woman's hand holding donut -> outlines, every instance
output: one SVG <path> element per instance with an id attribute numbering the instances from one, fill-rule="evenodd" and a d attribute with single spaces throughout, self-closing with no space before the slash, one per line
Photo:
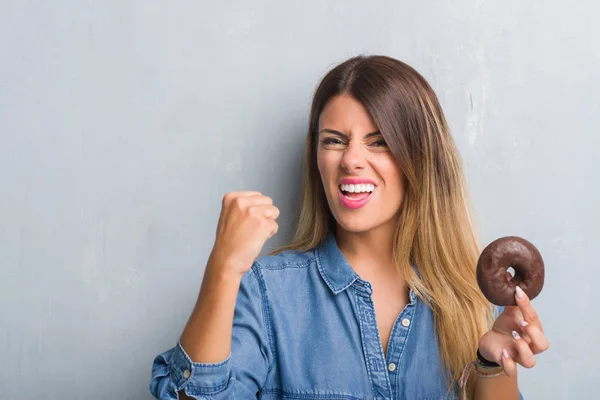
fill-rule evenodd
<path id="1" fill-rule="evenodd" d="M 533 368 L 536 362 L 535 355 L 545 351 L 549 346 L 548 340 L 544 334 L 540 320 L 527 295 L 517 286 L 515 298 L 517 306 L 506 306 L 495 322 L 491 330 L 482 337 L 479 342 L 479 349 L 481 354 L 485 359 L 496 362 L 502 366 L 506 375 L 512 376 L 516 373 L 517 363 L 527 368 Z"/>
<path id="2" fill-rule="evenodd" d="M 260 252 L 266 241 L 278 231 L 278 225 L 275 221 L 279 214 L 278 208 L 273 205 L 272 199 L 257 192 L 230 192 L 225 195 L 222 202 L 222 208 L 217 228 L 215 244 L 212 251 L 209 264 L 213 264 L 226 269 L 226 273 L 231 272 L 240 276 L 250 269 L 254 260 L 259 256 Z"/>

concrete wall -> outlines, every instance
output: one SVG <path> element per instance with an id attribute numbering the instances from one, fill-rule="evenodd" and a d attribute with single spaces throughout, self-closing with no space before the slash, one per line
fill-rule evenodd
<path id="1" fill-rule="evenodd" d="M 598 397 L 599 323 L 593 302 L 599 289 L 600 267 L 592 252 L 597 248 L 600 194 L 600 44 L 599 3 L 590 1 L 422 1 L 189 1 L 4 1 L 0 1 L 0 305 L 0 399 L 149 399 L 148 386 L 153 355 L 174 344 L 192 308 L 213 238 L 222 195 L 229 190 L 257 189 L 273 197 L 282 212 L 280 233 L 269 244 L 270 248 L 289 239 L 299 192 L 302 150 L 311 93 L 322 74 L 335 63 L 358 53 L 391 55 L 410 63 L 430 81 L 442 102 L 465 163 L 483 243 L 508 234 L 524 236 L 539 247 L 548 265 L 545 291 L 534 301 L 552 345 L 532 370 L 521 369 L 520 386 L 526 399 L 589 399 Z"/>

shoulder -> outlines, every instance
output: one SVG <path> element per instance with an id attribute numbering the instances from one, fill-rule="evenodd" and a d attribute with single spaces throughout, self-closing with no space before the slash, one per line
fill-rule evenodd
<path id="1" fill-rule="evenodd" d="M 286 251 L 275 255 L 271 255 L 260 257 L 254 261 L 252 268 L 253 273 L 264 291 L 269 291 L 274 295 L 277 293 L 286 293 L 291 290 L 296 290 L 304 283 L 318 279 L 314 250 L 304 251 Z"/>
<path id="2" fill-rule="evenodd" d="M 261 257 L 255 260 L 253 268 L 257 269 L 259 271 L 272 271 L 292 269 L 308 269 L 315 261 L 315 257 L 314 250 L 310 250 L 308 251 L 287 251 L 274 255 L 269 255 Z"/>

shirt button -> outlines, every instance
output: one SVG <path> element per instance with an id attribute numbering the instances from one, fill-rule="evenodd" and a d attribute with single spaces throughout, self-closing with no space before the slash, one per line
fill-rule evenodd
<path id="1" fill-rule="evenodd" d="M 406 318 L 405 317 L 402 321 L 402 325 L 406 327 L 408 327 L 410 324 L 410 320 Z"/>
<path id="2" fill-rule="evenodd" d="M 388 366 L 388 370 L 391 372 L 395 371 L 396 367 L 396 364 L 394 363 L 390 363 Z"/>
<path id="3" fill-rule="evenodd" d="M 186 380 L 187 379 L 190 377 L 191 373 L 187 368 L 185 371 L 184 369 L 183 376 Z"/>

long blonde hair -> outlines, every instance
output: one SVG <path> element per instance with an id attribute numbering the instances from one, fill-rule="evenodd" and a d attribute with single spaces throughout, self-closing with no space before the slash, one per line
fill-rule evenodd
<path id="1" fill-rule="evenodd" d="M 316 160 L 318 121 L 325 104 L 336 95 L 347 94 L 359 101 L 367 108 L 404 174 L 405 194 L 395 237 L 394 260 L 411 288 L 433 311 L 440 353 L 449 388 L 455 387 L 466 364 L 474 358 L 479 338 L 486 332 L 493 320 L 492 307 L 477 287 L 475 270 L 479 252 L 479 248 L 469 211 L 470 207 L 460 158 L 437 97 L 431 87 L 420 74 L 407 64 L 386 56 L 358 56 L 341 63 L 327 73 L 315 91 L 312 104 L 305 150 L 305 162 L 302 203 L 299 211 L 297 228 L 290 244 L 274 251 L 278 253 L 286 250 L 307 251 L 321 244 L 328 231 L 335 229 L 335 221 L 328 207 Z M 474 387 L 472 379 L 468 389 L 469 398 L 473 397 Z M 420 277 L 413 271 L 411 264 L 417 266 Z"/>

